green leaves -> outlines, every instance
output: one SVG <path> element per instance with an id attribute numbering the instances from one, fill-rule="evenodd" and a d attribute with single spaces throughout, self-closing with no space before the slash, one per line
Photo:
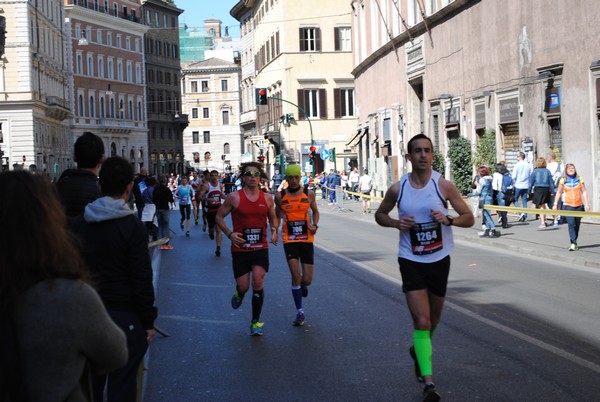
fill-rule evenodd
<path id="1" fill-rule="evenodd" d="M 493 173 L 495 171 L 496 159 L 496 132 L 492 129 L 488 129 L 480 139 L 479 137 L 477 144 L 475 154 L 473 157 L 473 166 L 478 167 L 484 165 L 490 169 L 490 173 Z"/>
<path id="2" fill-rule="evenodd" d="M 459 137 L 450 140 L 447 154 L 450 161 L 450 170 L 453 183 L 457 188 L 461 194 L 466 195 L 471 190 L 470 186 L 473 168 L 471 162 L 472 157 L 471 150 L 471 144 L 465 137 Z"/>

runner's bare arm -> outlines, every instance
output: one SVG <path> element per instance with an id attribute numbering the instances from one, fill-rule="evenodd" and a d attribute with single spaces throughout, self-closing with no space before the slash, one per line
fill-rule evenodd
<path id="1" fill-rule="evenodd" d="M 383 200 L 380 205 L 375 214 L 375 220 L 380 226 L 389 227 L 400 229 L 400 220 L 392 218 L 389 214 L 394 208 L 396 204 L 397 199 L 400 186 L 400 182 L 396 182 L 387 190 Z"/>
<path id="2" fill-rule="evenodd" d="M 228 228 L 226 223 L 224 219 L 233 209 L 239 205 L 239 195 L 236 191 L 227 196 L 224 202 L 218 210 L 216 215 L 215 222 L 223 232 L 232 242 L 235 246 L 241 247 L 245 242 L 244 238 L 242 237 L 240 233 L 234 232 Z"/>
<path id="3" fill-rule="evenodd" d="M 315 234 L 318 228 L 318 223 L 320 219 L 320 215 L 317 204 L 316 199 L 315 193 L 314 192 L 309 190 L 308 195 L 310 203 L 310 207 L 312 211 L 312 222 L 310 228 L 312 234 Z"/>
<path id="4" fill-rule="evenodd" d="M 474 223 L 474 217 L 469 207 L 453 183 L 443 178 L 441 178 L 439 182 L 442 193 L 452 206 L 455 212 L 459 214 L 458 216 L 453 219 L 452 225 L 460 227 L 471 227 Z M 444 224 L 448 224 L 447 217 L 443 223 Z"/>
<path id="5" fill-rule="evenodd" d="M 208 190 L 208 187 L 205 185 L 207 184 L 202 184 L 198 193 L 198 199 L 201 201 L 205 201 L 204 198 L 204 197 Z"/>
<path id="6" fill-rule="evenodd" d="M 276 213 L 275 208 L 275 203 L 272 196 L 266 193 L 267 205 L 269 206 L 268 215 L 269 224 L 271 228 L 271 243 L 277 246 L 278 240 L 279 218 Z"/>

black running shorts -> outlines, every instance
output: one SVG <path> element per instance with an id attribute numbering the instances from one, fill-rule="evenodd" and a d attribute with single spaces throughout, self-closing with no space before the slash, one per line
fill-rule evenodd
<path id="1" fill-rule="evenodd" d="M 252 272 L 252 268 L 255 266 L 260 266 L 264 268 L 267 273 L 269 269 L 269 259 L 268 248 L 256 251 L 248 252 L 232 252 L 232 258 L 234 277 L 238 278 L 248 273 Z"/>
<path id="2" fill-rule="evenodd" d="M 403 283 L 403 292 L 427 289 L 437 296 L 445 298 L 450 267 L 450 256 L 447 256 L 441 260 L 433 263 L 421 263 L 402 258 L 398 258 L 399 267 Z"/>
<path id="3" fill-rule="evenodd" d="M 284 243 L 284 250 L 287 260 L 294 259 L 298 259 L 304 264 L 314 264 L 314 247 L 312 242 L 292 242 L 288 243 Z"/>
<path id="4" fill-rule="evenodd" d="M 216 224 L 216 219 L 217 211 L 213 211 L 215 212 L 206 212 L 206 218 L 208 226 L 208 227 L 212 229 Z"/>

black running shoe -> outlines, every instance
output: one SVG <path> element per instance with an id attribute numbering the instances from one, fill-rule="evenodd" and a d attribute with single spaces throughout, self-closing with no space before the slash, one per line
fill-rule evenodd
<path id="1" fill-rule="evenodd" d="M 214 233 L 209 233 L 209 238 L 212 240 L 214 240 L 215 236 Z"/>
<path id="2" fill-rule="evenodd" d="M 295 326 L 303 326 L 305 322 L 305 317 L 303 313 L 298 313 L 295 320 L 293 321 L 292 325 Z"/>
<path id="3" fill-rule="evenodd" d="M 220 247 L 217 247 L 215 253 L 217 257 L 218 255 L 218 258 L 221 254 L 221 252 Z"/>
<path id="4" fill-rule="evenodd" d="M 423 391 L 423 402 L 436 402 L 440 401 L 441 397 L 439 393 L 436 388 L 435 384 L 431 383 L 426 385 Z"/>
<path id="5" fill-rule="evenodd" d="M 308 295 L 308 286 L 306 284 L 302 283 L 301 282 L 301 287 L 302 297 L 306 298 Z"/>
<path id="6" fill-rule="evenodd" d="M 183 231 L 184 227 L 184 220 L 181 220 L 180 223 L 180 227 Z"/>
<path id="7" fill-rule="evenodd" d="M 421 373 L 420 369 L 414 348 L 412 345 L 409 349 L 409 353 L 414 363 L 414 373 L 416 378 L 418 382 L 424 382 L 424 379 Z"/>

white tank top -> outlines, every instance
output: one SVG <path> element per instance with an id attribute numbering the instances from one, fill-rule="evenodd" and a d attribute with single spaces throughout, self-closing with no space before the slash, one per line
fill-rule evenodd
<path id="1" fill-rule="evenodd" d="M 399 249 L 398 256 L 415 262 L 426 263 L 436 262 L 446 257 L 452 252 L 454 247 L 452 231 L 451 227 L 437 222 L 431 218 L 431 210 L 442 210 L 446 216 L 448 212 L 448 204 L 439 191 L 439 181 L 441 174 L 433 170 L 430 180 L 424 188 L 413 188 L 409 180 L 410 173 L 400 178 L 400 189 L 397 201 L 399 219 L 405 216 L 413 216 L 417 224 L 411 230 L 400 230 Z"/>

